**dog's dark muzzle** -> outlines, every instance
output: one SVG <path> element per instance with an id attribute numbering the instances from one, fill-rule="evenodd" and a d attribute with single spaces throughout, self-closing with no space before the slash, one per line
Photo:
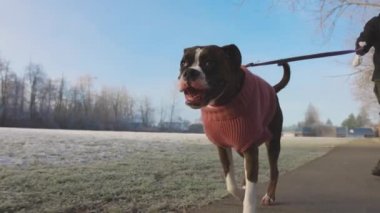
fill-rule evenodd
<path id="1" fill-rule="evenodd" d="M 190 69 L 186 69 L 183 73 L 182 76 L 185 81 L 194 81 L 200 76 L 201 72 L 195 69 L 189 68 Z"/>

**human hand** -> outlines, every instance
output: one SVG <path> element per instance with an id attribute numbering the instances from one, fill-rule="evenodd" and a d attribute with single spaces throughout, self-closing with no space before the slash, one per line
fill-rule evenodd
<path id="1" fill-rule="evenodd" d="M 356 54 L 360 56 L 363 56 L 366 52 L 364 51 L 364 47 L 368 44 L 364 41 L 360 41 L 360 43 L 359 41 L 357 46 L 359 47 L 356 49 Z"/>

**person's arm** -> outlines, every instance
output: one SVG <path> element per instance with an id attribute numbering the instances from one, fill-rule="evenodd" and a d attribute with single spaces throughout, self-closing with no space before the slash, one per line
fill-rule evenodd
<path id="1" fill-rule="evenodd" d="M 366 54 L 370 49 L 373 46 L 376 33 L 376 29 L 377 25 L 380 25 L 380 17 L 374 17 L 365 24 L 363 32 L 362 31 L 356 41 L 355 45 L 356 51 L 357 49 L 356 54 L 362 56 Z"/>
<path id="2" fill-rule="evenodd" d="M 365 55 L 371 48 L 374 44 L 376 39 L 380 39 L 376 37 L 377 33 L 376 32 L 377 29 L 380 24 L 380 15 L 377 17 L 375 17 L 370 20 L 366 23 L 364 27 L 363 32 L 361 32 L 355 43 L 355 46 L 356 54 L 352 63 L 353 66 L 357 66 L 361 64 L 362 60 L 361 56 Z"/>

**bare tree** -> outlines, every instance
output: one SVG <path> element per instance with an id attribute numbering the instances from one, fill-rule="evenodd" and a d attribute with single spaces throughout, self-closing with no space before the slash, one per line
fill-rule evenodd
<path id="1" fill-rule="evenodd" d="M 370 121 L 368 113 L 365 108 L 361 108 L 361 109 L 358 115 L 357 116 L 357 122 L 360 127 L 371 127 L 372 125 L 371 121 Z"/>
<path id="2" fill-rule="evenodd" d="M 105 87 L 99 92 L 93 89 L 93 84 L 94 78 L 88 75 L 80 77 L 75 85 L 71 86 L 63 77 L 57 80 L 50 79 L 44 72 L 41 65 L 32 63 L 28 65 L 24 76 L 20 77 L 12 71 L 8 62 L 0 58 L 0 126 L 7 125 L 29 127 L 29 126 L 70 128 L 77 129 L 89 129 L 124 130 L 131 127 L 130 124 L 135 125 L 137 111 L 135 99 L 129 95 L 126 87 L 114 88 Z M 140 102 L 140 117 L 144 127 L 150 127 L 154 125 L 154 110 L 149 99 L 146 97 Z"/>
<path id="3" fill-rule="evenodd" d="M 125 87 L 118 88 L 110 87 L 103 87 L 100 93 L 97 97 L 95 102 L 94 111 L 94 118 L 102 128 L 118 130 L 124 129 L 128 127 L 128 123 L 133 121 L 134 116 L 134 101 L 132 97 L 128 93 Z M 144 114 L 146 108 L 143 107 Z"/>
<path id="4" fill-rule="evenodd" d="M 154 110 L 150 101 L 148 98 L 149 97 L 144 97 L 140 104 L 140 113 L 142 124 L 145 127 L 150 127 L 153 125 L 154 121 Z"/>
<path id="5" fill-rule="evenodd" d="M 160 109 L 160 114 L 159 112 L 160 117 L 159 122 L 159 127 L 162 129 L 166 128 L 165 127 L 164 123 L 166 119 L 167 115 L 167 107 L 162 103 L 164 102 L 161 102 Z"/>
<path id="6" fill-rule="evenodd" d="M 129 115 L 132 110 L 132 115 L 134 110 L 129 108 L 131 107 L 133 108 L 133 99 L 129 94 L 126 88 L 125 87 L 121 87 L 119 88 L 114 88 L 112 94 L 112 107 L 114 115 L 115 123 L 115 127 L 116 129 L 120 129 L 122 124 L 125 126 L 129 121 L 130 123 L 132 119 Z"/>
<path id="7" fill-rule="evenodd" d="M 316 14 L 317 20 L 319 22 L 319 26 L 321 30 L 329 35 L 334 31 L 336 25 L 340 18 L 344 17 L 352 20 L 355 16 L 356 21 L 358 18 L 364 20 L 373 15 L 378 13 L 380 8 L 380 4 L 379 0 L 291 0 L 287 1 L 279 0 L 273 0 L 274 4 L 282 3 L 286 4 L 294 11 L 300 11 L 298 10 L 307 11 Z"/>
<path id="8" fill-rule="evenodd" d="M 53 107 L 56 94 L 56 87 L 52 79 L 47 79 L 44 84 L 43 84 L 39 93 L 39 112 L 40 116 L 43 120 L 52 124 L 53 120 Z"/>
<path id="9" fill-rule="evenodd" d="M 95 93 L 92 88 L 93 86 L 93 81 L 95 78 L 89 75 L 85 75 L 80 77 L 74 86 L 69 89 L 68 118 L 68 124 L 69 128 L 87 128 L 88 125 L 91 125 L 92 120 L 93 110 L 95 100 Z"/>
<path id="10" fill-rule="evenodd" d="M 24 115 L 25 91 L 25 78 L 21 78 L 16 75 L 15 74 L 14 81 L 15 86 L 14 97 L 14 115 L 16 119 L 23 119 Z"/>
<path id="11" fill-rule="evenodd" d="M 7 120 L 12 122 L 18 120 L 19 118 L 18 112 L 19 110 L 19 104 L 20 88 L 19 84 L 18 77 L 15 72 L 9 72 L 8 75 L 6 84 L 7 98 L 7 102 L 6 100 L 7 106 L 7 114 L 6 116 Z"/>
<path id="12" fill-rule="evenodd" d="M 57 84 L 56 89 L 57 87 L 57 93 L 55 97 L 56 98 L 55 102 L 54 111 L 54 119 L 57 124 L 62 128 L 63 128 L 67 127 L 66 118 L 67 120 L 66 112 L 67 112 L 65 100 L 66 86 L 66 82 L 63 76 L 61 78 L 57 80 Z"/>
<path id="13" fill-rule="evenodd" d="M 26 76 L 28 80 L 30 88 L 29 111 L 31 120 L 35 120 L 36 119 L 38 114 L 37 107 L 37 101 L 38 93 L 42 86 L 45 79 L 45 74 L 42 69 L 41 65 L 32 63 L 30 63 L 27 67 L 27 71 Z"/>
<path id="14" fill-rule="evenodd" d="M 9 62 L 4 61 L 0 59 L 0 80 L 1 88 L 0 86 L 1 91 L 0 93 L 1 97 L 0 108 L 0 122 L 3 126 L 4 125 L 7 119 L 9 107 L 10 89 L 10 83 L 9 78 L 10 80 L 10 75 Z"/>
<path id="15" fill-rule="evenodd" d="M 94 119 L 98 122 L 101 127 L 100 128 L 112 129 L 111 125 L 113 124 L 114 120 L 114 114 L 112 113 L 113 109 L 112 96 L 112 91 L 111 89 L 107 87 L 103 87 L 100 93 L 96 99 L 94 109 Z"/>
<path id="16" fill-rule="evenodd" d="M 125 114 L 126 120 L 127 122 L 131 122 L 134 121 L 136 112 L 136 102 L 134 98 L 130 96 L 127 96 L 126 104 L 122 107 L 124 108 L 123 111 Z"/>
<path id="17" fill-rule="evenodd" d="M 173 124 L 176 111 L 178 98 L 178 94 L 179 94 L 177 89 L 176 87 L 172 89 L 171 94 L 171 100 L 169 116 L 169 129 L 171 129 L 173 128 Z"/>
<path id="18" fill-rule="evenodd" d="M 121 108 L 123 103 L 122 102 L 123 98 L 122 95 L 123 95 L 122 91 L 117 89 L 113 89 L 111 92 L 111 101 L 113 113 L 114 119 L 114 120 L 117 124 L 120 120 L 121 118 Z"/>
<path id="19" fill-rule="evenodd" d="M 67 111 L 68 109 L 67 118 L 67 128 L 80 128 L 77 126 L 79 126 L 83 119 L 82 108 L 82 106 L 79 97 L 79 90 L 75 85 L 68 90 L 68 98 Z"/>
<path id="20" fill-rule="evenodd" d="M 304 125 L 307 126 L 313 126 L 321 124 L 319 114 L 317 109 L 311 104 L 310 103 L 305 114 L 305 118 Z"/>
<path id="21" fill-rule="evenodd" d="M 20 119 L 19 113 L 22 112 L 20 108 L 24 99 L 23 96 L 24 85 L 22 80 L 20 80 L 16 73 L 10 71 L 9 62 L 0 61 L 0 97 L 1 95 L 0 104 L 0 121 L 2 125 L 15 121 Z"/>
<path id="22" fill-rule="evenodd" d="M 84 75 L 79 78 L 78 85 L 79 98 L 83 108 L 85 117 L 88 118 L 89 115 L 92 109 L 91 108 L 93 105 L 93 96 L 92 92 L 93 82 L 95 78 L 96 77 L 94 77 L 90 75 Z"/>
<path id="23" fill-rule="evenodd" d="M 378 106 L 379 104 L 373 91 L 375 85 L 371 81 L 372 76 L 374 68 L 373 62 L 372 60 L 374 51 L 372 48 L 369 53 L 366 54 L 363 58 L 362 64 L 356 68 L 360 74 L 354 76 L 352 87 L 352 91 L 356 100 L 357 100 L 366 111 L 372 114 L 378 114 Z"/>

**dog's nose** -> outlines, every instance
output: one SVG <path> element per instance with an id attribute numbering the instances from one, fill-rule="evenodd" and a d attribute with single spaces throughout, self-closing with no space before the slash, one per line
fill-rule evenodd
<path id="1" fill-rule="evenodd" d="M 189 80 L 196 80 L 200 74 L 200 72 L 198 70 L 192 69 L 191 68 L 186 70 L 185 71 L 183 74 L 184 79 Z"/>

